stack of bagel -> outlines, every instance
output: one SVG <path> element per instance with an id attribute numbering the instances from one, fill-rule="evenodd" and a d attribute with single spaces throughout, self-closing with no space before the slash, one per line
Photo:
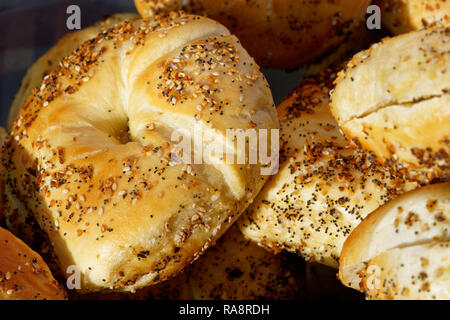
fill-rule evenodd
<path id="1" fill-rule="evenodd" d="M 0 299 L 308 299 L 356 297 L 341 284 L 363 293 L 367 299 L 450 299 L 450 9 L 446 1 L 375 1 L 382 11 L 382 23 L 393 35 L 379 40 L 364 27 L 369 0 L 300 2 L 292 1 L 134 0 L 139 14 L 116 14 L 82 30 L 67 35 L 30 67 L 10 108 L 7 130 L 1 131 L 0 220 Z M 230 131 L 279 132 L 279 143 L 255 134 L 259 150 L 264 142 L 279 162 L 270 175 L 263 173 L 268 164 L 247 154 L 244 163 L 236 162 L 243 153 Z M 307 75 L 279 106 L 275 106 L 269 85 L 260 68 L 308 68 Z M 194 141 L 194 147 L 179 153 L 176 135 L 201 129 L 203 139 L 200 160 L 194 151 L 196 136 L 183 135 L 183 143 Z M 248 138 L 243 145 L 251 151 L 251 143 Z"/>

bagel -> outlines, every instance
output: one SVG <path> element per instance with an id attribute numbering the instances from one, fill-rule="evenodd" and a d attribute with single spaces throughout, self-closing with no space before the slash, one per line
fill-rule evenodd
<path id="1" fill-rule="evenodd" d="M 95 37 L 101 30 L 107 29 L 120 22 L 127 20 L 133 20 L 139 17 L 137 14 L 131 13 L 120 13 L 101 20 L 89 27 L 75 32 L 68 33 L 58 41 L 56 45 L 49 50 L 34 63 L 27 71 L 22 81 L 20 88 L 11 105 L 8 117 L 8 127 L 10 129 L 20 107 L 25 103 L 26 99 L 30 96 L 32 89 L 40 85 L 44 77 L 57 67 L 60 60 L 65 56 L 69 54 L 85 41 Z"/>
<path id="2" fill-rule="evenodd" d="M 369 299 L 450 299 L 450 271 L 449 267 L 450 247 L 450 182 L 428 186 L 409 192 L 386 204 L 369 215 L 351 234 L 346 241 L 341 254 L 339 276 L 343 284 L 365 293 Z"/>
<path id="3" fill-rule="evenodd" d="M 301 260 L 284 254 L 275 255 L 259 247 L 250 240 L 245 239 L 237 226 L 233 225 L 218 242 L 215 246 L 211 248 L 197 261 L 187 271 L 194 299 L 203 300 L 229 300 L 280 299 L 299 299 L 304 298 L 305 290 L 305 278 Z"/>
<path id="4" fill-rule="evenodd" d="M 431 27 L 450 27 L 450 3 L 446 0 L 378 0 L 374 3 L 381 8 L 382 24 L 394 34 L 399 34 Z"/>
<path id="5" fill-rule="evenodd" d="M 48 267 L 39 255 L 31 249 L 23 242 L 8 231 L 0 227 L 0 300 L 62 300 L 66 299 L 66 294 L 64 290 L 53 277 Z"/>
<path id="6" fill-rule="evenodd" d="M 242 0 L 228 1 L 206 0 L 135 0 L 135 4 L 138 11 L 143 17 L 151 17 L 157 14 L 171 11 L 184 10 L 191 13 L 205 15 L 222 23 L 226 26 L 241 40 L 243 45 L 261 66 L 269 68 L 294 68 L 306 63 L 311 62 L 329 49 L 343 41 L 350 33 L 359 31 L 355 28 L 365 17 L 365 13 L 370 1 L 366 0 L 336 0 L 332 1 L 322 0 L 311 1 L 283 0 L 268 1 L 264 0 L 256 0 L 250 1 Z"/>
<path id="7" fill-rule="evenodd" d="M 446 29 L 432 29 L 413 32 L 385 40 L 354 56 L 343 71 L 339 73 L 335 89 L 332 95 L 331 110 L 339 125 L 347 138 L 363 148 L 372 152 L 379 162 L 391 166 L 408 179 L 417 179 L 425 183 L 435 180 L 446 180 L 450 178 L 450 38 L 450 28 Z"/>
<path id="8" fill-rule="evenodd" d="M 369 213 L 397 195 L 418 186 L 417 182 L 408 182 L 373 161 L 371 155 L 360 151 L 345 139 L 329 110 L 329 94 L 335 74 L 332 70 L 326 70 L 313 77 L 306 77 L 299 88 L 298 86 L 278 108 L 281 127 L 280 131 L 281 147 L 280 168 L 277 174 L 271 178 L 246 212 L 238 221 L 241 229 L 246 237 L 269 249 L 276 251 L 283 249 L 299 253 L 309 261 L 318 262 L 336 268 L 338 264 L 341 248 L 347 236 Z"/>
<path id="9" fill-rule="evenodd" d="M 100 31 L 105 30 L 122 21 L 139 19 L 138 15 L 134 13 L 118 13 L 102 19 L 87 28 L 77 31 L 68 33 L 65 35 L 30 67 L 22 80 L 20 88 L 15 97 L 11 105 L 8 117 L 8 128 L 10 128 L 20 108 L 31 94 L 33 89 L 41 85 L 42 79 L 53 70 L 57 68 L 63 58 L 71 53 L 84 42 L 97 36 Z M 16 196 L 10 188 L 6 188 L 5 192 L 5 225 L 7 229 L 20 238 L 34 250 L 38 251 L 51 266 L 53 270 L 52 265 L 56 260 L 48 241 L 47 237 L 38 224 L 35 218 L 32 210 L 27 209 L 21 201 Z M 2 146 L 4 140 L 3 136 L 6 132 L 2 134 Z"/>
<path id="10" fill-rule="evenodd" d="M 239 151 L 232 138 L 225 135 L 227 129 L 276 129 L 280 126 L 267 82 L 252 59 L 225 27 L 212 20 L 179 12 L 157 16 L 153 18 L 120 23 L 85 42 L 70 55 L 63 59 L 60 66 L 49 74 L 21 107 L 11 129 L 11 137 L 5 145 L 4 163 L 7 168 L 7 187 L 34 215 L 51 242 L 63 274 L 68 266 L 75 265 L 82 275 L 82 291 L 108 290 L 131 291 L 168 279 L 194 260 L 234 222 L 258 193 L 268 177 L 261 175 L 262 164 L 230 164 L 228 155 L 235 156 Z M 198 125 L 210 138 L 203 142 L 204 149 L 226 149 L 227 157 L 214 158 L 215 154 L 204 154 L 204 163 L 189 165 L 172 161 L 175 144 L 170 137 L 181 127 L 188 131 Z"/>

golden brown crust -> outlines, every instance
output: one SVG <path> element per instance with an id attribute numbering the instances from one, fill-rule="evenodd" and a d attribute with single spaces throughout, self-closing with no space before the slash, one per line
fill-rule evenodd
<path id="1" fill-rule="evenodd" d="M 8 166 L 9 186 L 17 198 L 25 202 L 27 209 L 35 214 L 40 225 L 48 234 L 64 273 L 68 265 L 77 265 L 83 276 L 82 291 L 109 288 L 120 291 L 132 290 L 167 279 L 195 259 L 229 227 L 254 197 L 267 179 L 260 174 L 261 164 L 249 165 L 225 164 L 223 159 L 217 163 L 196 165 L 173 164 L 170 156 L 174 146 L 169 136 L 176 129 L 199 125 L 213 137 L 208 146 L 231 146 L 225 135 L 226 129 L 278 128 L 278 119 L 267 83 L 256 65 L 239 43 L 223 26 L 209 19 L 180 13 L 173 13 L 130 23 L 124 22 L 86 42 L 61 62 L 61 66 L 46 76 L 39 90 L 35 90 L 20 111 L 12 127 L 4 162 Z M 125 131 L 130 141 L 120 140 Z"/>
<path id="2" fill-rule="evenodd" d="M 21 86 L 11 105 L 8 117 L 8 128 L 11 128 L 13 122 L 17 114 L 19 109 L 25 102 L 34 88 L 40 85 L 44 77 L 52 71 L 57 68 L 59 63 L 63 57 L 69 54 L 85 41 L 95 37 L 101 30 L 105 30 L 120 22 L 127 20 L 130 21 L 138 18 L 139 16 L 133 13 L 122 13 L 113 15 L 99 21 L 93 25 L 79 31 L 68 33 L 63 37 L 48 51 L 35 62 L 27 71 L 22 81 Z"/>
<path id="3" fill-rule="evenodd" d="M 347 138 L 363 148 L 372 151 L 379 161 L 393 167 L 408 179 L 417 179 L 426 183 L 435 179 L 446 180 L 450 177 L 450 105 L 450 29 L 429 29 L 401 35 L 375 44 L 368 50 L 359 53 L 352 58 L 345 70 L 340 73 L 332 97 L 331 110 Z"/>
<path id="4" fill-rule="evenodd" d="M 348 286 L 366 293 L 372 298 L 399 298 L 415 299 L 448 298 L 450 291 L 447 268 L 449 248 L 448 244 L 450 231 L 450 182 L 428 186 L 409 192 L 386 204 L 372 213 L 353 231 L 344 244 L 340 261 L 340 268 L 339 275 L 342 282 Z M 428 277 L 427 281 L 436 281 L 430 284 L 429 290 L 420 290 L 423 283 L 419 285 L 419 279 L 411 282 L 411 276 L 415 277 L 422 272 L 431 273 L 424 267 L 431 268 L 436 272 L 441 266 L 444 276 L 438 274 Z M 384 280 L 377 286 L 369 285 L 375 280 L 371 276 L 376 274 Z M 420 264 L 420 258 L 435 261 L 428 266 Z"/>
<path id="5" fill-rule="evenodd" d="M 15 97 L 10 109 L 8 117 L 8 127 L 10 128 L 19 110 L 31 93 L 33 89 L 40 85 L 44 77 L 59 66 L 60 61 L 87 40 L 96 37 L 101 30 L 106 30 L 116 24 L 126 20 L 131 21 L 139 18 L 138 14 L 130 13 L 119 13 L 102 19 L 91 26 L 81 30 L 69 33 L 64 36 L 50 49 L 31 66 L 22 80 L 21 86 Z M 5 224 L 6 228 L 22 239 L 26 243 L 43 257 L 58 278 L 62 278 L 61 271 L 56 268 L 56 258 L 46 235 L 39 226 L 33 214 L 32 210 L 27 209 L 25 205 L 18 199 L 16 193 L 10 188 L 1 191 L 1 194 L 5 194 L 4 203 L 4 212 L 6 212 L 6 218 L 2 221 L 0 212 L 0 223 Z M 1 146 L 6 137 L 2 135 Z"/>
<path id="6" fill-rule="evenodd" d="M 146 17 L 163 12 L 182 10 L 197 14 L 205 15 L 222 23 L 241 40 L 244 46 L 261 66 L 275 68 L 293 68 L 312 61 L 340 42 L 353 32 L 358 32 L 355 28 L 358 23 L 364 19 L 364 15 L 370 0 L 318 0 L 314 1 L 280 0 L 269 1 L 263 0 L 254 0 L 250 1 L 242 0 L 219 0 L 135 0 L 135 4 L 141 16 Z"/>
<path id="7" fill-rule="evenodd" d="M 407 183 L 388 168 L 383 167 L 374 162 L 371 155 L 363 152 L 344 138 L 329 110 L 329 92 L 332 88 L 335 75 L 332 71 L 328 70 L 313 77 L 305 78 L 302 83 L 278 108 L 280 122 L 281 154 L 280 169 L 276 176 L 272 177 L 246 212 L 238 221 L 244 234 L 261 245 L 276 251 L 282 249 L 300 253 L 309 260 L 315 261 L 337 268 L 341 248 L 346 238 L 355 227 L 372 211 L 404 191 L 416 188 L 418 183 Z"/>
<path id="8" fill-rule="evenodd" d="M 382 24 L 394 34 L 399 34 L 431 27 L 450 27 L 450 4 L 448 0 L 378 0 L 374 2 L 381 8 Z"/>
<path id="9" fill-rule="evenodd" d="M 33 251 L 23 242 L 8 231 L 0 227 L 0 300 L 62 300 L 66 298 L 66 294 L 64 290 L 53 277 L 48 267 L 39 255 Z"/>

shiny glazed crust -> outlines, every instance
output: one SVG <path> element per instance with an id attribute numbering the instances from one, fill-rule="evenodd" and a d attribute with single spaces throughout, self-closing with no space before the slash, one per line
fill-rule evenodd
<path id="1" fill-rule="evenodd" d="M 226 129 L 274 129 L 280 127 L 267 82 L 252 59 L 225 27 L 207 18 L 179 13 L 172 13 L 154 18 L 121 23 L 91 39 L 61 61 L 61 66 L 47 75 L 39 89 L 35 89 L 19 112 L 12 127 L 3 162 L 7 167 L 9 190 L 34 214 L 51 241 L 63 273 L 71 265 L 76 265 L 82 273 L 82 291 L 109 289 L 120 291 L 131 291 L 170 278 L 195 259 L 235 221 L 257 194 L 267 178 L 259 173 L 263 165 L 227 164 L 224 158 L 215 159 L 213 154 L 208 155 L 212 163 L 187 165 L 173 163 L 174 143 L 170 136 L 178 128 L 191 129 L 198 124 L 211 138 L 203 142 L 205 148 L 226 148 L 230 154 L 237 155 L 238 149 L 225 135 Z"/>
<path id="2" fill-rule="evenodd" d="M 353 31 L 357 32 L 356 27 L 364 18 L 365 12 L 370 1 L 366 0 L 336 0 L 332 1 L 324 0 L 313 1 L 281 0 L 268 1 L 264 0 L 233 0 L 135 0 L 136 8 L 143 17 L 150 17 L 157 13 L 180 10 L 198 14 L 205 15 L 222 23 L 242 41 L 243 45 L 261 66 L 272 68 L 293 68 L 312 61 L 328 50 L 342 41 Z"/>

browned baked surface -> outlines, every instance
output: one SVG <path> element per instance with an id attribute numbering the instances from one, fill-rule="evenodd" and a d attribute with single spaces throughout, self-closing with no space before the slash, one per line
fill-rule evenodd
<path id="1" fill-rule="evenodd" d="M 82 290 L 98 290 L 111 287 L 121 291 L 134 290 L 169 278 L 195 259 L 233 223 L 256 195 L 266 180 L 260 173 L 261 165 L 227 164 L 222 157 L 215 162 L 192 166 L 172 164 L 171 155 L 174 145 L 170 134 L 178 128 L 190 128 L 197 124 L 214 138 L 204 143 L 218 148 L 232 144 L 224 134 L 228 128 L 278 128 L 278 121 L 271 94 L 265 79 L 252 59 L 225 27 L 210 19 L 177 13 L 144 20 L 121 23 L 85 43 L 61 62 L 61 66 L 49 74 L 21 108 L 12 127 L 4 158 L 11 192 L 36 216 L 41 228 L 47 233 L 63 271 L 70 265 L 77 265 L 83 276 Z M 231 147 L 231 153 L 237 154 L 236 147 Z"/>
<path id="2" fill-rule="evenodd" d="M 48 267 L 39 255 L 31 249 L 23 242 L 8 231 L 0 227 L 0 299 L 13 300 L 59 300 L 67 298 L 64 290 L 53 277 Z"/>
<path id="3" fill-rule="evenodd" d="M 370 1 L 366 0 L 319 0 L 313 1 L 279 0 L 270 1 L 262 0 L 254 0 L 250 1 L 242 0 L 235 1 L 225 0 L 135 0 L 135 4 L 142 17 L 150 17 L 158 13 L 181 10 L 197 14 L 205 15 L 222 23 L 234 34 L 239 38 L 244 46 L 261 66 L 275 68 L 293 68 L 312 61 L 327 50 L 342 41 L 352 32 L 359 32 L 355 29 L 364 18 L 364 14 Z"/>

